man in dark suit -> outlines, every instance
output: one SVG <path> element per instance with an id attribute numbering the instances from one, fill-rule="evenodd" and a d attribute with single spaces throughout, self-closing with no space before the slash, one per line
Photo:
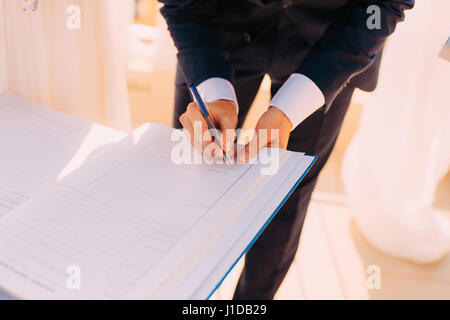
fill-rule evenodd
<path id="1" fill-rule="evenodd" d="M 225 133 L 221 138 L 222 148 L 229 150 L 235 137 L 230 130 L 241 127 L 265 74 L 269 75 L 272 81 L 272 100 L 255 129 L 278 129 L 279 137 L 268 135 L 262 141 L 259 136 L 256 151 L 248 146 L 237 157 L 244 162 L 256 156 L 255 152 L 267 144 L 318 155 L 318 161 L 261 236 L 247 254 L 244 269 L 235 292 L 235 299 L 272 299 L 285 276 L 294 258 L 310 198 L 320 172 L 332 151 L 355 88 L 371 91 L 376 86 L 381 55 L 386 38 L 393 33 L 397 23 L 404 19 L 404 10 L 413 8 L 414 0 L 209 0 L 160 0 L 164 4 L 161 10 L 178 50 L 178 62 L 174 125 L 185 129 L 193 136 L 194 121 L 203 121 L 199 109 L 191 101 L 187 84 L 195 83 L 206 100 L 217 125 Z M 368 19 L 376 19 L 377 23 L 371 24 Z"/>

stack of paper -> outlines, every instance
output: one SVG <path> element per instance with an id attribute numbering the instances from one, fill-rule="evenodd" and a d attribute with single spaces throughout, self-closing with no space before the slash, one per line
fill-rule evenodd
<path id="1" fill-rule="evenodd" d="M 26 102 L 11 95 L 0 98 L 0 196 L 0 209 L 4 216 L 0 220 L 0 287 L 15 297 L 29 299 L 203 299 L 208 298 L 229 270 L 258 235 L 314 162 L 314 157 L 280 150 L 276 174 L 263 175 L 264 164 L 257 163 L 245 165 L 174 164 L 173 153 L 180 142 L 173 139 L 177 132 L 173 129 L 155 124 L 144 125 L 128 136 L 100 126 L 91 125 Z M 69 285 L 71 279 L 70 268 L 75 266 L 80 272 L 79 287 L 74 288 Z"/>

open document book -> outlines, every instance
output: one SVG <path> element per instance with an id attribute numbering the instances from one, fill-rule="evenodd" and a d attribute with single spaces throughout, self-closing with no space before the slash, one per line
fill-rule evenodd
<path id="1" fill-rule="evenodd" d="M 173 161 L 173 153 L 180 142 L 173 139 L 176 130 L 158 124 L 146 124 L 127 136 L 102 126 L 90 124 L 30 103 L 11 95 L 0 97 L 0 288 L 15 297 L 26 299 L 201 299 L 208 298 L 235 263 L 256 239 L 312 165 L 315 158 L 299 153 L 279 151 L 277 172 L 269 175 L 263 175 L 264 164 L 257 162 L 246 165 L 210 165 L 178 164 Z"/>

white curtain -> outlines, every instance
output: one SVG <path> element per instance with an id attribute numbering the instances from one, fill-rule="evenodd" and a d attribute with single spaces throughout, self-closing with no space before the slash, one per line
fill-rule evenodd
<path id="1" fill-rule="evenodd" d="M 450 238 L 448 220 L 431 209 L 438 181 L 446 174 L 450 164 L 450 63 L 438 57 L 450 26 L 449 20 L 450 4 L 449 0 L 416 1 L 416 7 L 407 13 L 405 22 L 399 25 L 397 31 L 388 43 L 381 70 L 380 85 L 365 107 L 357 134 L 348 149 L 344 160 L 343 177 L 356 222 L 363 233 L 372 244 L 388 254 L 421 263 L 435 262 L 449 252 Z"/>
<path id="2" fill-rule="evenodd" d="M 0 55 L 0 67 L 2 71 L 0 81 L 0 93 L 7 87 L 9 91 L 28 99 L 90 121 L 98 122 L 123 131 L 130 131 L 130 116 L 126 80 L 125 62 L 128 26 L 131 21 L 133 6 L 133 0 L 40 0 L 38 11 L 22 11 L 22 0 L 0 0 Z M 69 30 L 67 21 L 71 15 L 66 11 L 72 4 L 81 8 L 81 29 Z M 6 70 L 4 63 L 6 55 Z"/>

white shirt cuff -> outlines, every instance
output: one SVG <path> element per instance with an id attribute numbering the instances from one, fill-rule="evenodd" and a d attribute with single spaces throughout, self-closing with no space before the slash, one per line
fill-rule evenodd
<path id="1" fill-rule="evenodd" d="M 227 80 L 222 78 L 211 78 L 204 81 L 199 85 L 197 87 L 198 91 L 206 102 L 209 103 L 219 100 L 227 100 L 235 102 L 237 108 L 237 112 L 239 112 L 238 104 L 237 99 L 233 85 Z"/>
<path id="2" fill-rule="evenodd" d="M 273 98 L 270 105 L 278 108 L 286 115 L 291 122 L 294 129 L 309 116 L 325 104 L 325 99 L 323 93 L 311 79 L 302 74 L 293 73 Z"/>

